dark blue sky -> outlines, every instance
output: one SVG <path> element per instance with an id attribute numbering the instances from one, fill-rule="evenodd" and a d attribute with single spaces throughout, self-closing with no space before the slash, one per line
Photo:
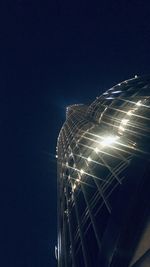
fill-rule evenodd
<path id="1" fill-rule="evenodd" d="M 0 24 L 0 96 L 1 124 L 1 158 L 2 206 L 2 249 L 1 266 L 20 267 L 51 267 L 56 266 L 54 255 L 54 247 L 56 243 L 56 164 L 54 156 L 57 136 L 65 117 L 65 107 L 70 104 L 77 103 L 88 103 L 103 91 L 116 83 L 129 78 L 137 74 L 150 74 L 150 5 L 144 1 L 104 1 L 52 1 L 17 0 L 5 2 L 1 9 Z"/>

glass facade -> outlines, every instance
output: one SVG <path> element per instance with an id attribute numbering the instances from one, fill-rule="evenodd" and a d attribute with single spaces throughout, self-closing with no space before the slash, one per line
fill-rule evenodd
<path id="1" fill-rule="evenodd" d="M 142 266 L 146 267 L 143 262 L 148 261 L 150 244 L 147 240 L 145 232 L 149 224 L 150 206 L 149 202 L 150 188 L 149 170 L 150 148 L 150 77 L 147 76 L 143 77 L 138 77 L 122 82 L 111 88 L 89 105 L 77 105 L 69 106 L 66 111 L 66 120 L 59 134 L 56 151 L 58 160 L 58 238 L 57 253 L 58 267 L 78 267 L 82 266 L 89 267 L 93 266 L 112 267 Z M 148 244 L 144 247 L 142 242 Z"/>

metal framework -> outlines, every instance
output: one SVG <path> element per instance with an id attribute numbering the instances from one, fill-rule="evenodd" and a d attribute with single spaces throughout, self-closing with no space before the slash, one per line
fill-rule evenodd
<path id="1" fill-rule="evenodd" d="M 119 265 L 114 264 L 116 257 L 116 248 L 121 242 L 119 238 L 123 224 L 122 220 L 126 221 L 127 215 L 119 215 L 121 216 L 126 216 L 115 225 L 113 219 L 116 213 L 116 195 L 129 186 L 123 186 L 132 181 L 130 188 L 135 188 L 137 182 L 133 176 L 133 166 L 138 169 L 137 162 L 149 160 L 149 135 L 150 129 L 149 124 L 150 116 L 150 77 L 136 77 L 114 86 L 104 93 L 88 106 L 84 105 L 73 105 L 68 107 L 66 111 L 66 120 L 60 132 L 56 150 L 58 161 L 58 238 L 57 254 L 58 267 L 101 266 L 124 266 L 123 264 Z M 127 214 L 126 211 L 131 202 L 130 196 L 125 206 L 123 199 L 120 197 L 120 205 L 118 209 L 124 210 L 123 214 Z M 109 239 L 111 244 L 108 246 L 108 234 L 113 224 L 114 238 Z M 132 257 L 128 257 L 128 264 Z M 135 191 L 130 191 L 131 194 Z M 123 191 L 122 195 L 126 194 Z M 118 211 L 119 214 L 123 211 Z"/>

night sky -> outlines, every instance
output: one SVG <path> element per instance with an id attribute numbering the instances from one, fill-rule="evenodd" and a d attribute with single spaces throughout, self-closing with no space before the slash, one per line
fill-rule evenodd
<path id="1" fill-rule="evenodd" d="M 146 1 L 116 1 L 96 1 L 35 0 L 1 1 L 0 16 L 0 105 L 1 141 L 0 151 L 1 159 L 1 170 L 0 175 L 1 185 L 1 202 L 2 206 L 1 213 L 1 249 L 0 266 L 7 267 L 55 267 L 54 247 L 57 242 L 57 183 L 55 150 L 58 133 L 65 119 L 65 106 L 76 103 L 88 103 L 93 100 L 105 90 L 119 82 L 137 75 L 150 74 L 150 4 Z"/>

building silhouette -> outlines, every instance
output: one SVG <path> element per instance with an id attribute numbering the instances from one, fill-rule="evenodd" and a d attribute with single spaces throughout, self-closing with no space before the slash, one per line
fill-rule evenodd
<path id="1" fill-rule="evenodd" d="M 82 266 L 89 267 L 144 267 L 150 266 L 150 168 L 149 164 L 150 152 L 150 77 L 146 76 L 142 77 L 136 77 L 122 82 L 114 86 L 104 93 L 89 105 L 73 105 L 68 107 L 66 111 L 66 120 L 60 132 L 56 149 L 58 161 L 58 242 L 56 254 L 57 254 L 58 267 L 78 267 Z"/>

